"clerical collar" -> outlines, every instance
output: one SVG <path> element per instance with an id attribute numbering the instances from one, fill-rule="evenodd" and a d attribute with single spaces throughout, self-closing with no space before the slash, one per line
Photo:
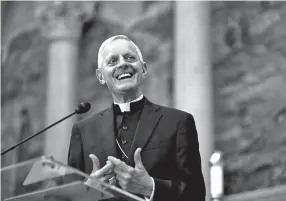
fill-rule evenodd
<path id="1" fill-rule="evenodd" d="M 118 105 L 120 108 L 121 112 L 129 112 L 130 110 L 130 104 L 134 102 L 137 102 L 143 99 L 144 95 L 143 97 L 143 94 L 141 95 L 136 99 L 129 102 L 123 103 L 118 103 L 114 102 L 114 104 Z"/>

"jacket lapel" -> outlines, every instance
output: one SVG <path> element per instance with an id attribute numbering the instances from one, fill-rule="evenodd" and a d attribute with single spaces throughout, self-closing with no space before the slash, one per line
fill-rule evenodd
<path id="1" fill-rule="evenodd" d="M 114 127 L 114 112 L 112 106 L 105 111 L 101 113 L 102 117 L 101 121 L 100 122 L 100 132 L 99 130 L 100 136 L 100 143 L 101 143 L 104 150 L 103 151 L 106 156 L 112 156 L 117 157 L 116 150 L 115 138 Z"/>
<path id="2" fill-rule="evenodd" d="M 134 153 L 138 147 L 143 149 L 146 144 L 153 133 L 162 115 L 159 111 L 160 107 L 159 106 L 152 103 L 146 99 L 145 98 L 145 102 L 143 110 L 136 130 L 130 152 L 129 151 L 127 164 L 133 166 L 134 166 Z"/>

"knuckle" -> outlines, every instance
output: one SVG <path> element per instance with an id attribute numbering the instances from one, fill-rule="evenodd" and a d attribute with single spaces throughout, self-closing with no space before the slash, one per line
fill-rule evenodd
<path id="1" fill-rule="evenodd" d="M 120 168 L 116 167 L 117 168 L 114 168 L 113 172 L 114 170 L 114 173 L 118 174 L 120 172 Z"/>
<path id="2" fill-rule="evenodd" d="M 128 188 L 130 184 L 130 181 L 126 181 L 125 186 Z"/>
<path id="3" fill-rule="evenodd" d="M 99 179 L 100 182 L 104 182 L 105 181 L 105 177 L 104 179 L 103 177 Z"/>
<path id="4" fill-rule="evenodd" d="M 125 176 L 123 182 L 124 180 L 124 184 L 127 184 L 128 183 L 128 179 L 126 179 Z"/>
<path id="5" fill-rule="evenodd" d="M 119 183 L 121 187 L 121 188 L 125 190 L 125 186 L 123 182 L 121 180 Z"/>
<path id="6" fill-rule="evenodd" d="M 127 181 L 131 179 L 131 175 L 128 174 L 124 176 L 124 179 Z"/>
<path id="7" fill-rule="evenodd" d="M 93 177 L 98 178 L 99 176 L 99 172 L 95 172 L 92 176 Z"/>

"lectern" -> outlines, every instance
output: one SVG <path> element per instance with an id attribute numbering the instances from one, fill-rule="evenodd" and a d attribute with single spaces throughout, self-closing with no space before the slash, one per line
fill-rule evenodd
<path id="1" fill-rule="evenodd" d="M 111 199 L 115 200 L 138 201 L 145 201 L 145 200 L 135 195 L 125 191 L 117 187 L 104 182 L 96 181 L 86 183 L 90 176 L 78 170 L 63 164 L 50 157 L 43 156 L 38 158 L 27 161 L 21 162 L 17 164 L 5 167 L 1 169 L 1 200 L 4 201 L 93 201 Z"/>

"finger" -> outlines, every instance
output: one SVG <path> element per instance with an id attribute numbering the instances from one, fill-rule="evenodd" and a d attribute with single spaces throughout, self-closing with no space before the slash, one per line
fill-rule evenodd
<path id="1" fill-rule="evenodd" d="M 121 160 L 116 158 L 112 156 L 109 156 L 108 158 L 108 162 L 109 161 L 115 165 L 116 166 L 120 164 L 121 163 L 123 162 Z"/>
<path id="2" fill-rule="evenodd" d="M 135 168 L 140 169 L 145 169 L 143 163 L 142 164 L 141 153 L 141 148 L 137 148 L 134 154 L 134 156 Z"/>
<path id="3" fill-rule="evenodd" d="M 102 168 L 94 173 L 92 176 L 95 176 L 99 178 L 106 175 L 107 174 L 114 168 L 114 164 L 110 163 L 107 164 Z"/>
<path id="4" fill-rule="evenodd" d="M 129 174 L 133 173 L 134 169 L 134 168 L 129 166 L 124 163 L 123 163 L 121 164 L 120 164 L 113 169 L 114 173 L 118 174 L 118 173 L 122 172 L 123 173 L 131 173 Z"/>
<path id="5" fill-rule="evenodd" d="M 92 180 L 90 179 L 89 179 L 83 184 L 91 186 L 90 185 L 92 184 Z"/>
<path id="6" fill-rule="evenodd" d="M 94 178 L 89 178 L 84 184 L 86 185 L 93 186 L 98 184 L 98 179 Z"/>
<path id="7" fill-rule="evenodd" d="M 135 168 L 133 168 L 129 166 L 124 162 L 114 157 L 110 156 L 109 158 L 108 156 L 108 159 L 111 163 L 115 165 L 114 172 L 116 169 L 117 173 L 118 171 L 125 172 L 129 172 L 133 170 Z"/>
<path id="8" fill-rule="evenodd" d="M 116 175 L 117 180 L 127 181 L 131 179 L 131 175 L 128 173 L 122 172 L 120 172 L 117 174 Z"/>
<path id="9" fill-rule="evenodd" d="M 92 161 L 93 167 L 92 173 L 100 169 L 100 164 L 99 160 L 94 154 L 90 154 L 89 157 L 90 157 Z"/>
<path id="10" fill-rule="evenodd" d="M 112 170 L 111 168 L 110 171 L 109 170 L 108 174 L 112 174 L 113 172 L 113 168 L 114 170 L 115 165 L 111 163 L 111 162 L 107 160 L 106 163 L 106 165 L 109 164 L 113 166 Z"/>
<path id="11" fill-rule="evenodd" d="M 112 179 L 113 175 L 107 175 L 100 178 L 101 183 L 102 182 L 108 182 L 111 177 Z"/>
<path id="12" fill-rule="evenodd" d="M 125 171 L 125 172 L 129 170 L 128 168 L 129 166 L 124 162 L 119 159 L 115 158 L 116 157 L 109 156 L 108 158 L 108 162 L 109 161 L 113 164 L 115 165 L 114 171 L 116 169 L 118 170 Z"/>
<path id="13" fill-rule="evenodd" d="M 115 176 L 114 174 L 110 174 L 100 177 L 93 177 L 88 179 L 84 184 L 93 186 L 98 184 L 98 182 L 108 182 L 109 179 Z"/>
<path id="14" fill-rule="evenodd" d="M 127 188 L 127 183 L 126 182 L 122 180 L 118 180 L 118 182 L 120 186 L 123 190 L 126 190 Z"/>
<path id="15" fill-rule="evenodd" d="M 131 167 L 126 164 L 126 163 L 123 162 L 119 164 L 120 165 L 115 166 L 114 171 L 115 172 L 119 173 L 117 172 L 123 172 L 128 173 L 134 169 L 134 168 Z"/>

